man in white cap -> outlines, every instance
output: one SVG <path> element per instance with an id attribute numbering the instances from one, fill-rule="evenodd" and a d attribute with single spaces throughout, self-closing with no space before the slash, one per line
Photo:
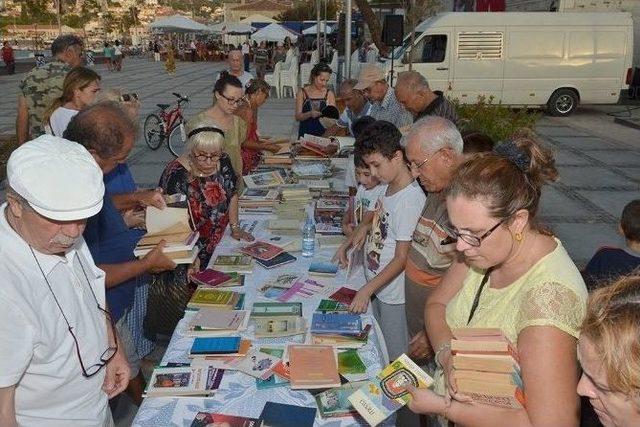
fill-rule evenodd
<path id="1" fill-rule="evenodd" d="M 358 78 L 358 82 L 354 87 L 355 90 L 363 91 L 373 105 L 369 115 L 378 120 L 384 120 L 390 122 L 401 130 L 408 127 L 413 121 L 413 117 L 397 100 L 394 91 L 386 81 L 384 72 L 381 68 L 374 64 L 367 64 L 362 66 Z"/>
<path id="2" fill-rule="evenodd" d="M 104 188 L 101 170 L 89 152 L 78 144 L 48 135 L 44 135 L 17 148 L 9 159 L 7 167 L 7 202 L 0 206 L 0 335 L 0 426 L 113 426 L 107 399 L 126 389 L 129 378 L 129 367 L 119 347 L 119 341 L 105 303 L 104 272 L 96 267 L 82 235 L 88 217 L 95 215 L 102 208 Z"/>

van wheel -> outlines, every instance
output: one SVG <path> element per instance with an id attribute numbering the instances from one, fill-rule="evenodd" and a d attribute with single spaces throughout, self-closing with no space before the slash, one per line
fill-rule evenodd
<path id="1" fill-rule="evenodd" d="M 573 113 L 579 102 L 578 95 L 574 90 L 568 89 L 558 89 L 551 96 L 547 104 L 547 110 L 550 115 L 557 116 L 567 116 Z"/>

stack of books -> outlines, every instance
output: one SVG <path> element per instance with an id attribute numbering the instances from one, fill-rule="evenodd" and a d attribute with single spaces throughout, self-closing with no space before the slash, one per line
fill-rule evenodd
<path id="1" fill-rule="evenodd" d="M 198 286 L 215 288 L 244 286 L 244 280 L 245 276 L 237 273 L 226 273 L 210 269 L 206 269 L 189 276 L 190 281 Z"/>
<path id="2" fill-rule="evenodd" d="M 295 157 L 298 159 L 329 158 L 333 156 L 338 152 L 339 144 L 331 139 L 307 134 L 305 134 L 299 141 L 300 147 Z"/>
<path id="3" fill-rule="evenodd" d="M 219 387 L 224 371 L 210 366 L 190 366 L 185 367 L 159 367 L 155 368 L 143 394 L 144 397 L 177 396 L 202 396 L 204 397 L 213 395 Z"/>
<path id="4" fill-rule="evenodd" d="M 289 345 L 288 349 L 290 369 L 290 381 L 292 389 L 312 389 L 338 387 L 341 383 L 338 370 L 336 349 L 331 346 L 315 345 Z"/>
<path id="5" fill-rule="evenodd" d="M 240 197 L 238 203 L 241 214 L 258 214 L 262 213 L 269 214 L 273 212 L 273 209 L 279 198 L 279 190 L 275 189 L 246 188 Z"/>
<path id="6" fill-rule="evenodd" d="M 345 213 L 345 210 L 327 209 L 318 209 L 317 206 L 314 212 L 314 216 L 316 229 L 316 233 L 322 235 L 342 235 L 342 220 Z"/>
<path id="7" fill-rule="evenodd" d="M 206 360 L 207 357 L 242 357 L 246 356 L 251 346 L 251 341 L 247 340 L 243 340 L 238 336 L 233 336 L 229 337 L 199 337 L 195 339 L 189 353 L 188 358 Z"/>
<path id="8" fill-rule="evenodd" d="M 451 342 L 451 349 L 453 356 L 454 376 L 459 392 L 467 395 L 477 402 L 502 407 L 517 409 L 525 407 L 525 396 L 519 367 L 517 350 L 500 329 L 490 328 L 460 328 L 452 331 L 454 336 Z"/>
<path id="9" fill-rule="evenodd" d="M 273 234 L 280 235 L 299 235 L 301 231 L 301 225 L 300 220 L 296 219 L 274 219 L 269 221 L 267 227 Z"/>
<path id="10" fill-rule="evenodd" d="M 255 327 L 254 332 L 255 338 L 272 337 L 278 337 L 298 335 L 306 333 L 306 324 L 305 320 L 302 316 L 302 303 L 298 302 L 255 302 L 252 308 L 251 317 Z"/>
<path id="11" fill-rule="evenodd" d="M 279 220 L 294 220 L 301 221 L 307 218 L 307 214 L 305 208 L 308 201 L 300 202 L 293 200 L 291 201 L 283 201 L 280 203 L 275 205 L 273 212 Z"/>
<path id="12" fill-rule="evenodd" d="M 377 374 L 375 378 L 364 383 L 362 387 L 347 398 L 361 416 L 372 426 L 376 426 L 381 423 L 393 413 L 409 402 L 411 396 L 406 390 L 404 386 L 410 384 L 418 388 L 429 388 L 433 383 L 433 379 L 418 366 L 407 355 L 403 354 L 401 356 Z"/>
<path id="13" fill-rule="evenodd" d="M 296 261 L 296 257 L 284 251 L 284 249 L 280 247 L 264 241 L 257 241 L 239 249 L 241 252 L 256 259 L 256 262 L 265 268 L 269 269 L 273 268 Z"/>
<path id="14" fill-rule="evenodd" d="M 261 172 L 249 175 L 243 176 L 244 181 L 247 188 L 252 189 L 263 189 L 277 187 L 281 185 L 285 184 L 285 177 L 278 171 L 270 171 L 268 172 Z"/>
<path id="15" fill-rule="evenodd" d="M 333 175 L 334 171 L 330 163 L 324 162 L 298 162 L 292 165 L 292 172 L 298 179 L 313 180 L 325 180 Z"/>
<path id="16" fill-rule="evenodd" d="M 140 240 L 134 250 L 134 255 L 139 258 L 143 257 L 157 246 L 163 239 L 166 243 L 163 252 L 177 264 L 189 264 L 193 263 L 198 253 L 198 248 L 196 244 L 200 234 L 196 231 L 192 231 L 189 224 L 189 217 L 188 210 L 184 208 L 180 208 L 168 207 L 162 210 L 149 206 L 146 210 L 146 226 L 147 232 Z"/>
<path id="17" fill-rule="evenodd" d="M 186 307 L 191 309 L 208 308 L 213 308 L 219 310 L 240 310 L 244 305 L 244 298 L 246 294 L 228 290 L 223 290 L 205 287 L 201 287 L 196 289 Z"/>
<path id="18" fill-rule="evenodd" d="M 234 335 L 247 329 L 250 316 L 248 311 L 242 310 L 221 310 L 213 308 L 200 308 L 188 323 L 186 335 L 198 337 L 210 337 Z"/>
<path id="19" fill-rule="evenodd" d="M 313 314 L 310 330 L 311 342 L 315 344 L 320 344 L 329 345 L 340 348 L 358 348 L 364 346 L 368 341 L 368 336 L 371 328 L 370 324 L 363 327 L 361 315 L 342 312 L 333 312 L 321 313 L 317 312 Z"/>

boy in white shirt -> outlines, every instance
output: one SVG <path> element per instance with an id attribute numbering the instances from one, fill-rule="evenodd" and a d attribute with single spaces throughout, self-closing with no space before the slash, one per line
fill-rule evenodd
<path id="1" fill-rule="evenodd" d="M 371 300 L 373 314 L 380 325 L 386 342 L 390 360 L 394 360 L 408 349 L 408 333 L 406 323 L 404 287 L 404 270 L 413 232 L 417 224 L 426 198 L 423 191 L 411 175 L 400 140 L 402 135 L 397 128 L 389 122 L 378 121 L 366 128 L 356 143 L 356 156 L 361 156 L 368 167 L 372 176 L 380 180 L 385 190 L 376 204 L 368 209 L 374 211 L 373 219 L 370 224 L 363 220 L 339 252 L 341 264 L 345 264 L 344 250 L 353 244 L 358 244 L 368 232 L 364 246 L 366 284 L 359 290 L 349 308 L 351 312 L 362 313 L 366 311 Z"/>
<path id="2" fill-rule="evenodd" d="M 384 193 L 386 189 L 386 185 L 382 185 L 377 177 L 373 176 L 360 155 L 354 155 L 355 171 L 356 180 L 358 184 L 356 193 L 352 203 L 343 218 L 343 232 L 348 238 L 352 234 L 355 228 L 361 223 L 371 223 L 373 216 L 373 209 L 378 200 Z"/>

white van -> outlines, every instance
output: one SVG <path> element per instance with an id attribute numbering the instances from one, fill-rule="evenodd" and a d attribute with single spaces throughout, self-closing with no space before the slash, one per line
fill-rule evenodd
<path id="1" fill-rule="evenodd" d="M 410 56 L 414 69 L 424 75 L 433 90 L 440 90 L 448 97 L 464 103 L 476 103 L 479 96 L 494 96 L 494 102 L 514 106 L 538 107 L 545 106 L 551 115 L 564 116 L 571 114 L 579 104 L 617 104 L 622 89 L 627 89 L 630 82 L 633 50 L 633 26 L 631 16 L 627 13 L 502 12 L 493 13 L 452 12 L 439 14 L 417 25 L 413 49 L 410 35 L 405 38 L 403 46 L 394 49 L 394 73 L 407 70 Z M 391 71 L 391 59 L 385 62 L 386 71 Z"/>

